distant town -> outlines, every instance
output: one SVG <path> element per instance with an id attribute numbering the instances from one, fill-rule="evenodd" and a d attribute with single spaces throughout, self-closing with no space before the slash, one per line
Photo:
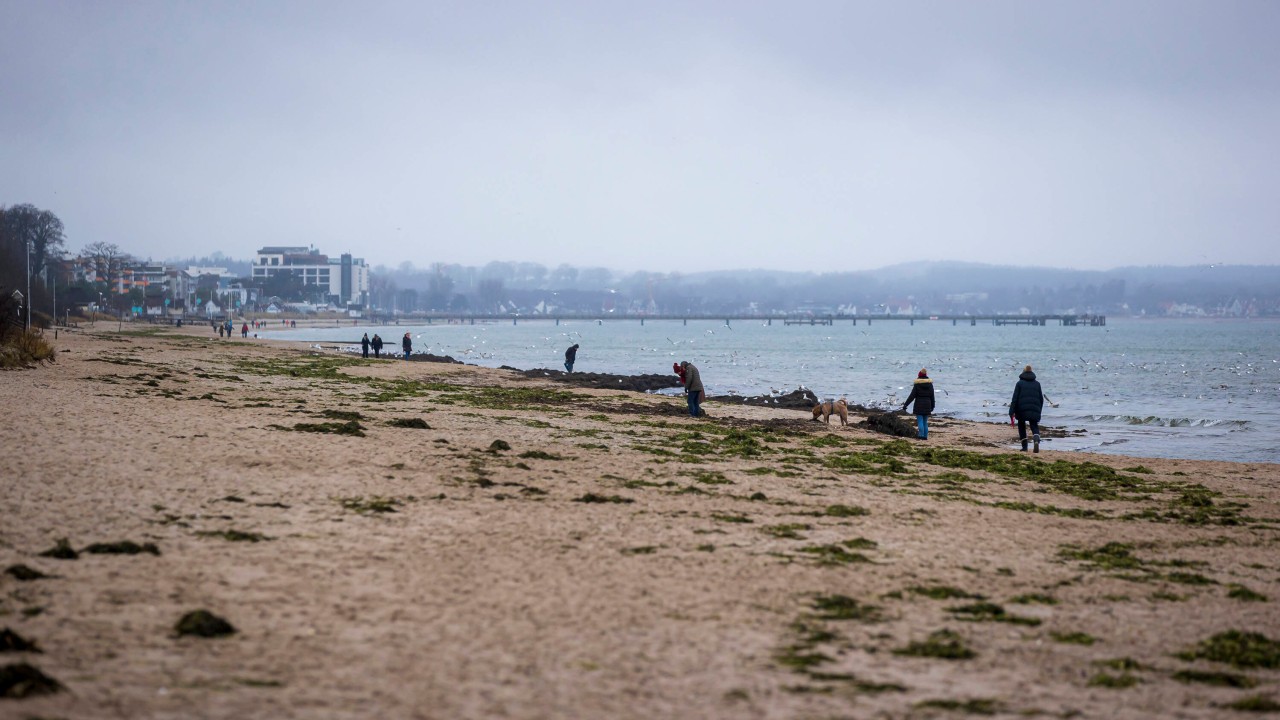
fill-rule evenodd
<path id="1" fill-rule="evenodd" d="M 1137 267 L 1090 271 L 925 261 L 862 272 L 809 273 L 754 270 L 695 273 L 619 272 L 605 268 L 495 261 L 479 267 L 444 263 L 372 267 L 348 250 L 334 252 L 314 246 L 263 246 L 250 259 L 233 259 L 221 254 L 161 261 L 141 260 L 112 243 L 91 242 L 75 253 L 67 252 L 62 224 L 54 214 L 26 204 L 0 209 L 0 284 L 9 302 L 30 295 L 33 312 L 45 318 L 102 313 L 149 320 L 203 320 L 250 314 L 333 314 L 365 318 L 500 316 L 755 316 L 822 317 L 1040 315 L 1223 318 L 1280 317 L 1280 266 Z"/>

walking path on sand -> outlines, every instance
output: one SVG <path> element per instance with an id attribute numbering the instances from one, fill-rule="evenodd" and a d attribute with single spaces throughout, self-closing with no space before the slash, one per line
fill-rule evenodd
<path id="1" fill-rule="evenodd" d="M 207 328 L 61 333 L 56 364 L 0 374 L 4 449 L 0 463 L 0 618 L 0 681 L 0 701 L 0 717 L 237 718 L 703 718 L 926 717 L 967 713 L 1096 718 L 1223 717 L 1280 703 L 1280 466 L 1060 453 L 1009 453 L 1009 427 L 938 420 L 927 443 L 895 439 L 859 427 L 812 423 L 806 411 L 708 404 L 709 419 L 683 417 L 683 398 L 561 386 L 508 371 L 449 364 L 362 360 L 288 343 L 210 339 Z M 235 633 L 213 638 L 179 635 L 178 618 L 201 608 L 229 622 Z M 15 680 L 35 668 L 64 689 L 45 696 Z M 64 538 L 78 560 L 43 556 Z"/>

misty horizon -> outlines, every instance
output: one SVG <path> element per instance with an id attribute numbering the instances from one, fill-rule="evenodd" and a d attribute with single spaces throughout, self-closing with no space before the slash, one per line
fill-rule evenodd
<path id="1" fill-rule="evenodd" d="M 479 265 L 503 256 L 549 265 L 688 272 L 744 267 L 796 271 L 863 271 L 915 260 L 943 260 L 1096 270 L 1139 265 L 1280 265 L 1280 207 L 1272 197 L 1280 179 L 1280 42 L 1280 5 L 1259 0 L 1231 3 L 885 3 L 812 1 L 788 6 L 713 2 L 422 5 L 391 0 L 360 5 L 287 0 L 251 7 L 199 2 L 105 4 L 0 0 L 10 33 L 1 48 L 0 204 L 29 203 L 55 212 L 66 224 L 69 247 L 107 241 L 145 258 L 212 248 L 245 258 L 264 245 L 307 245 L 360 255 L 373 265 L 445 263 Z"/>

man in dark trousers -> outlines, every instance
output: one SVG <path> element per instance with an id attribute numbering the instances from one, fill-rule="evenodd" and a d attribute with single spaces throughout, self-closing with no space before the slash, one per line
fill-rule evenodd
<path id="1" fill-rule="evenodd" d="M 928 417 L 932 414 L 935 404 L 934 388 L 925 368 L 921 369 L 911 391 L 903 407 L 903 411 L 914 401 L 914 413 L 917 419 L 918 433 L 918 439 L 927 440 L 928 434 Z"/>
<path id="2" fill-rule="evenodd" d="M 362 352 L 363 358 L 369 358 L 370 343 L 368 333 L 364 333 L 361 342 Z"/>
<path id="3" fill-rule="evenodd" d="M 375 359 L 380 358 L 380 352 L 383 346 L 383 341 L 378 334 L 375 333 L 370 344 L 374 352 Z"/>
<path id="4" fill-rule="evenodd" d="M 1034 447 L 1033 452 L 1038 453 L 1040 443 L 1039 424 L 1045 397 L 1031 365 L 1026 365 L 1015 386 L 1010 406 L 1010 416 L 1017 419 L 1021 450 L 1025 452 L 1028 446 L 1027 433 L 1027 423 L 1031 426 Z"/>
<path id="5" fill-rule="evenodd" d="M 565 351 L 565 361 L 564 365 L 567 373 L 572 373 L 576 358 L 576 354 L 579 347 L 579 344 L 574 344 Z"/>

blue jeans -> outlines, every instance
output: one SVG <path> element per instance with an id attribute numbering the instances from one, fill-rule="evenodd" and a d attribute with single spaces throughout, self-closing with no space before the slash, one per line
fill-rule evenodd
<path id="1" fill-rule="evenodd" d="M 924 415 L 917 415 L 918 437 L 920 439 L 927 439 L 928 433 L 928 416 Z"/>
<path id="2" fill-rule="evenodd" d="M 564 364 L 567 373 L 572 373 L 574 364 L 573 362 L 566 361 Z"/>
<path id="3" fill-rule="evenodd" d="M 700 402 L 702 391 L 689 391 L 687 394 L 687 401 L 691 417 L 697 418 L 700 414 Z"/>

